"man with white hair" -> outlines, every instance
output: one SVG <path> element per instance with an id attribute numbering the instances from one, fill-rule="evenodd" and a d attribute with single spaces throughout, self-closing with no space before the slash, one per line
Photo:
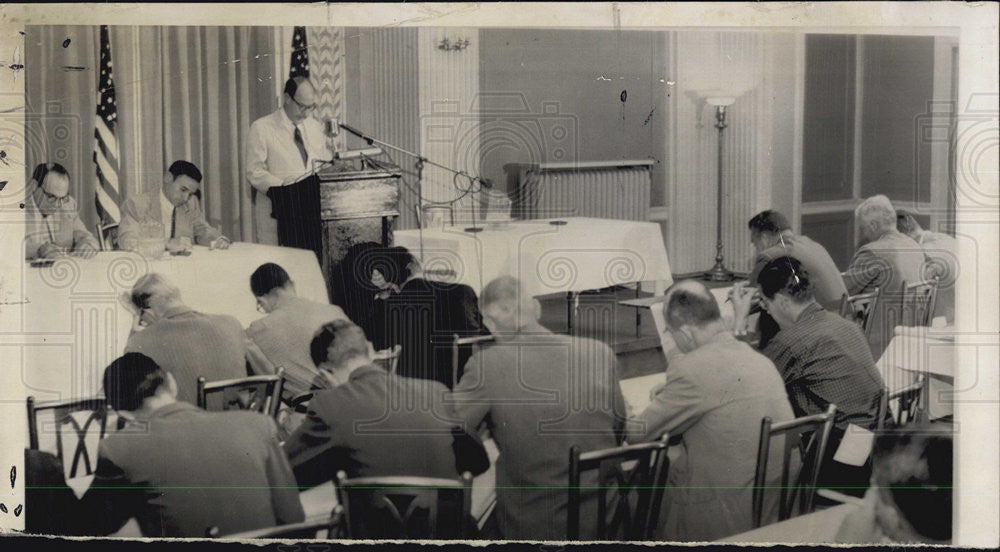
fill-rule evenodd
<path id="1" fill-rule="evenodd" d="M 883 195 L 877 195 L 864 200 L 855 210 L 856 228 L 867 243 L 858 248 L 844 277 L 848 293 L 852 295 L 872 291 L 877 287 L 881 292 L 873 317 L 869 338 L 869 344 L 874 358 L 879 358 L 890 340 L 895 326 L 906 323 L 902 315 L 902 294 L 904 282 L 913 283 L 922 280 L 925 257 L 922 247 L 911 238 L 898 231 L 896 224 L 896 213 L 889 199 Z"/>
<path id="2" fill-rule="evenodd" d="M 231 316 L 199 313 L 182 303 L 179 289 L 158 273 L 150 273 L 138 279 L 130 294 L 123 294 L 119 301 L 133 314 L 133 326 L 124 351 L 142 353 L 154 360 L 156 364 L 175 377 L 178 389 L 178 400 L 197 404 L 197 379 L 202 376 L 211 381 L 244 377 L 248 375 L 247 362 L 254 373 L 273 373 L 273 368 L 260 351 L 248 338 L 238 320 Z"/>
<path id="3" fill-rule="evenodd" d="M 927 277 L 939 276 L 939 283 L 934 316 L 944 316 L 949 323 L 953 322 L 954 318 L 955 286 L 958 273 L 957 244 L 955 238 L 947 234 L 923 229 L 914 216 L 910 213 L 903 211 L 897 211 L 897 229 L 915 240 L 924 250 L 927 260 L 927 265 L 925 271 Z"/>
<path id="4" fill-rule="evenodd" d="M 618 382 L 615 355 L 605 344 L 586 338 L 553 334 L 538 323 L 541 305 L 524 291 L 520 281 L 507 275 L 491 281 L 481 293 L 480 302 L 484 322 L 497 341 L 472 355 L 453 394 L 457 413 L 470 432 L 485 421 L 501 453 L 496 464 L 497 505 L 493 515 L 499 536 L 506 539 L 561 540 L 566 538 L 568 462 L 570 448 L 575 445 L 583 452 L 614 447 L 621 442 L 626 414 L 623 396 Z M 598 477 L 590 471 L 581 476 L 580 538 L 590 540 L 596 537 L 597 493 Z"/>

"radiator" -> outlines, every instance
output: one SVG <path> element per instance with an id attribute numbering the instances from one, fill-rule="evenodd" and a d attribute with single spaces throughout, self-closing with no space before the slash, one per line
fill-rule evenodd
<path id="1" fill-rule="evenodd" d="M 568 217 L 572 216 L 641 221 L 647 221 L 650 202 L 651 168 L 655 161 L 651 160 L 619 161 L 567 163 L 556 163 L 507 166 L 506 170 L 516 171 L 516 180 L 513 195 L 512 213 L 516 218 L 529 219 Z"/>

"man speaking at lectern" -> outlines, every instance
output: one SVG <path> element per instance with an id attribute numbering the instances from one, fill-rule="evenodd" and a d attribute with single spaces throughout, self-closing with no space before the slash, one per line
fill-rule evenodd
<path id="1" fill-rule="evenodd" d="M 250 128 L 246 154 L 246 177 L 255 190 L 254 197 L 254 241 L 261 244 L 278 245 L 277 222 L 272 215 L 272 201 L 267 195 L 268 188 L 293 184 L 305 176 L 312 168 L 313 160 L 328 160 L 333 157 L 326 145 L 326 137 L 322 123 L 310 116 L 317 106 L 315 87 L 306 77 L 298 76 L 285 82 L 281 105 L 276 111 L 253 122 Z"/>

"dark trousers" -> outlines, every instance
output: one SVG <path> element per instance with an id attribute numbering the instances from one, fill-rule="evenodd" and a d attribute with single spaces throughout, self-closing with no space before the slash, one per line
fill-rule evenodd
<path id="1" fill-rule="evenodd" d="M 833 459 L 836 452 L 844 435 L 844 430 L 834 426 L 831 433 L 824 456 L 820 466 L 820 471 L 817 484 L 817 488 L 827 488 L 851 496 L 862 497 L 869 487 L 872 470 L 871 455 L 863 466 L 855 466 L 844 464 Z"/>

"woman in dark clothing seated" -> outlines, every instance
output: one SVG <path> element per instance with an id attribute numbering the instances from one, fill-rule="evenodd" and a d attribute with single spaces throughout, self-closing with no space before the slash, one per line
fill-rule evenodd
<path id="1" fill-rule="evenodd" d="M 479 311 L 477 297 L 473 289 L 466 285 L 444 283 L 423 278 L 419 263 L 404 247 L 394 247 L 385 252 L 387 274 L 376 275 L 376 283 L 385 282 L 385 290 L 391 289 L 393 285 L 398 285 L 399 292 L 385 294 L 385 299 L 376 301 L 374 333 L 374 346 L 379 349 L 386 349 L 398 344 L 403 346 L 396 373 L 403 376 L 440 381 L 449 388 L 453 387 L 452 374 L 452 341 L 455 334 L 463 337 L 488 334 Z M 463 366 L 472 353 L 471 347 L 465 346 L 459 352 L 459 367 Z"/>

